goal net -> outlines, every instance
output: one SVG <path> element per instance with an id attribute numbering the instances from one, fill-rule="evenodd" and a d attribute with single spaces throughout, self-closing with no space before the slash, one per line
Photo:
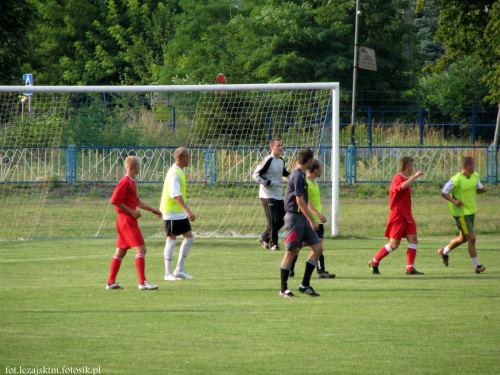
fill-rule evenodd
<path id="1" fill-rule="evenodd" d="M 195 86 L 36 86 L 28 88 L 33 95 L 24 95 L 25 86 L 0 86 L 0 194 L 5 214 L 0 216 L 1 240 L 44 238 L 98 237 L 116 237 L 115 214 L 109 200 L 116 183 L 124 174 L 123 160 L 130 155 L 137 155 L 142 163 L 137 178 L 139 197 L 147 204 L 158 208 L 165 174 L 175 161 L 173 155 L 177 147 L 183 146 L 191 149 L 191 162 L 185 171 L 188 183 L 187 202 L 197 219 L 191 226 L 197 237 L 224 236 L 257 236 L 265 229 L 266 221 L 258 194 L 258 184 L 251 178 L 255 168 L 270 153 L 269 142 L 272 138 L 282 138 L 284 147 L 283 157 L 290 172 L 295 168 L 297 152 L 303 147 L 311 148 L 324 165 L 324 172 L 320 180 L 324 214 L 331 219 L 327 227 L 334 235 L 338 235 L 338 83 L 310 84 L 215 85 Z M 140 227 L 146 237 L 164 237 L 163 222 L 147 211 L 140 219 Z"/>

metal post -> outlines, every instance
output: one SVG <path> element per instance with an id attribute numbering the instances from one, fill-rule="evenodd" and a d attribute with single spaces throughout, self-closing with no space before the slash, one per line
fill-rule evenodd
<path id="1" fill-rule="evenodd" d="M 492 146 L 492 162 L 491 166 L 492 174 L 491 172 L 492 178 L 492 182 L 494 173 L 496 178 L 495 182 L 498 181 L 498 168 L 499 170 L 498 161 L 498 143 L 500 128 L 500 104 L 499 104 L 497 116 L 495 132 L 493 142 L 491 146 Z M 494 167 L 496 167 L 496 172 L 495 174 Z"/>
<path id="2" fill-rule="evenodd" d="M 175 131 L 176 125 L 176 108 L 175 106 L 171 106 L 172 110 L 172 130 Z"/>
<path id="3" fill-rule="evenodd" d="M 351 120 L 351 144 L 354 145 L 355 143 L 355 110 L 356 88 L 357 73 L 358 57 L 358 21 L 360 12 L 359 11 L 359 0 L 356 0 L 356 4 L 355 27 L 355 35 L 354 54 L 353 77 L 352 101 Z"/>
<path id="4" fill-rule="evenodd" d="M 332 198 L 332 236 L 339 236 L 338 224 L 339 222 L 339 173 L 340 169 L 339 145 L 340 144 L 339 137 L 340 120 L 339 115 L 340 111 L 339 104 L 339 89 L 337 88 L 332 91 L 332 136 L 331 163 Z"/>
<path id="5" fill-rule="evenodd" d="M 486 168 L 490 170 L 490 174 L 489 178 L 490 182 L 490 186 L 493 186 L 494 184 L 494 170 L 493 166 L 494 164 L 494 160 L 495 152 L 494 154 L 495 147 L 492 145 L 491 144 L 488 148 L 488 154 L 489 168 Z"/>
<path id="6" fill-rule="evenodd" d="M 69 145 L 68 149 L 69 157 L 69 174 L 70 186 L 73 187 L 76 179 L 76 162 L 75 149 L 74 145 Z"/>
<path id="7" fill-rule="evenodd" d="M 213 164 L 213 183 L 217 182 L 217 150 L 215 147 L 212 152 L 213 154 L 212 162 Z"/>
<path id="8" fill-rule="evenodd" d="M 368 138 L 369 146 L 371 149 L 372 145 L 372 111 L 371 107 L 368 107 Z"/>
<path id="9" fill-rule="evenodd" d="M 354 162 L 353 153 L 354 147 L 353 145 L 349 145 L 348 147 L 348 151 L 349 165 L 348 164 L 349 172 L 349 186 L 351 186 L 352 188 L 353 182 L 353 166 Z"/>
<path id="10" fill-rule="evenodd" d="M 496 125 L 494 137 L 492 145 L 496 147 L 498 146 L 499 133 L 500 129 L 500 104 L 499 102 Z"/>
<path id="11" fill-rule="evenodd" d="M 70 178 L 70 154 L 69 147 L 67 147 L 65 151 L 66 158 L 65 161 L 65 172 L 66 170 L 65 177 L 66 183 L 69 182 Z"/>
<path id="12" fill-rule="evenodd" d="M 212 187 L 213 187 L 213 164 L 212 160 L 213 160 L 212 154 L 213 150 L 212 152 L 213 145 L 209 145 L 209 186 Z"/>
<path id="13" fill-rule="evenodd" d="M 207 180 L 208 173 L 209 167 L 209 151 L 206 147 L 205 150 L 205 172 L 204 176 L 205 180 L 204 182 L 208 181 Z"/>
<path id="14" fill-rule="evenodd" d="M 474 106 L 472 109 L 472 144 L 474 145 L 476 142 L 476 109 Z"/>
<path id="15" fill-rule="evenodd" d="M 420 106 L 418 109 L 419 133 L 420 143 L 420 146 L 423 146 L 423 114 L 422 109 Z"/>

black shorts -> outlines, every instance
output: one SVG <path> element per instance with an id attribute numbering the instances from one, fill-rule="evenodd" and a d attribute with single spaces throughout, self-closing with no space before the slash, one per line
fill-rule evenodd
<path id="1" fill-rule="evenodd" d="M 184 218 L 186 219 L 176 220 L 164 220 L 165 228 L 165 229 L 167 236 L 172 235 L 182 235 L 186 233 L 191 231 L 191 227 L 190 222 L 188 218 Z"/>
<path id="2" fill-rule="evenodd" d="M 318 223 L 319 225 L 319 229 L 315 231 L 317 232 L 315 233 L 317 233 L 319 238 L 322 239 L 324 238 L 324 227 L 323 223 Z"/>

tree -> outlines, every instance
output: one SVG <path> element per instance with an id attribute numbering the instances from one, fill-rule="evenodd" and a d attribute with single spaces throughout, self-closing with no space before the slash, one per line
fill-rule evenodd
<path id="1" fill-rule="evenodd" d="M 163 45 L 164 51 L 164 57 L 163 66 L 158 67 L 160 83 L 171 84 L 173 80 L 182 79 L 187 83 L 213 83 L 218 73 L 222 72 L 230 78 L 229 83 L 236 83 L 235 75 L 241 73 L 241 68 L 236 66 L 234 61 L 235 47 L 234 38 L 237 38 L 233 25 L 229 25 L 231 19 L 239 14 L 239 8 L 235 7 L 235 2 L 226 0 L 180 0 L 176 13 L 172 19 L 174 26 L 174 34 L 171 40 Z M 189 76 L 188 82 L 184 80 Z"/>
<path id="2" fill-rule="evenodd" d="M 159 0 L 111 0 L 107 1 L 87 0 L 29 0 L 35 6 L 38 20 L 28 34 L 31 43 L 34 47 L 34 55 L 31 61 L 32 70 L 37 74 L 37 84 L 84 84 L 151 83 L 159 66 L 163 64 L 163 47 L 169 40 L 173 27 L 171 19 L 175 11 L 176 1 L 169 1 L 167 5 Z"/>
<path id="3" fill-rule="evenodd" d="M 249 0 L 244 2 L 207 0 L 202 1 L 181 0 L 175 20 L 175 36 L 165 47 L 165 63 L 160 83 L 168 83 L 189 77 L 190 83 L 213 82 L 217 73 L 223 72 L 231 83 L 340 81 L 344 88 L 352 86 L 352 62 L 354 38 L 354 1 L 311 1 L 297 0 L 284 2 L 272 0 Z M 411 4 L 406 0 L 376 0 L 365 4 L 360 37 L 365 46 L 377 49 L 379 72 L 360 72 L 360 89 L 381 91 L 407 89 L 412 83 L 405 73 L 412 70 L 411 59 L 405 55 L 406 42 L 412 31 L 404 13 Z"/>
<path id="4" fill-rule="evenodd" d="M 85 73 L 83 80 L 87 82 L 104 83 L 108 82 L 127 84 L 133 83 L 146 84 L 153 82 L 156 68 L 163 63 L 163 47 L 170 41 L 170 37 L 173 27 L 171 19 L 175 11 L 176 1 L 170 1 L 168 6 L 157 0 L 110 0 L 107 6 L 105 18 L 99 23 L 95 21 L 96 28 L 94 33 L 88 35 L 91 42 L 91 49 L 81 46 L 82 51 L 90 53 L 90 58 L 85 67 Z"/>
<path id="5" fill-rule="evenodd" d="M 358 77 L 358 89 L 383 93 L 390 91 L 396 91 L 400 92 L 414 85 L 415 79 L 413 68 L 412 56 L 407 54 L 407 45 L 412 36 L 412 26 L 405 13 L 411 8 L 411 2 L 404 0 L 372 0 L 361 8 L 362 14 L 360 23 L 359 44 L 376 50 L 378 72 L 374 72 L 360 69 Z"/>
<path id="6" fill-rule="evenodd" d="M 488 92 L 488 90 L 485 85 L 478 83 L 485 74 L 479 63 L 477 58 L 463 58 L 453 63 L 445 70 L 430 73 L 421 77 L 416 92 L 419 106 L 428 110 L 437 111 L 451 115 L 454 120 L 458 122 L 470 120 L 463 117 L 470 114 L 470 108 L 474 107 L 477 109 L 487 109 L 487 105 L 482 100 Z"/>
<path id="7" fill-rule="evenodd" d="M 439 60 L 433 70 L 438 71 L 446 68 L 456 61 L 465 57 L 477 58 L 484 72 L 481 81 L 486 84 L 489 90 L 489 95 L 484 98 L 494 105 L 500 103 L 500 69 L 498 65 L 500 58 L 500 5 L 498 1 L 492 0 L 439 0 L 441 10 L 438 22 L 438 30 L 436 34 L 436 39 L 442 42 L 446 48 L 446 52 Z M 428 0 L 417 0 L 417 10 L 421 10 Z"/>
<path id="8" fill-rule="evenodd" d="M 88 37 L 96 27 L 96 22 L 102 19 L 102 15 L 105 14 L 105 3 L 91 0 L 29 0 L 36 9 L 36 16 L 37 20 L 32 29 L 28 30 L 27 36 L 33 48 L 33 54 L 30 64 L 32 72 L 36 75 L 37 84 L 53 85 L 82 83 L 81 76 L 85 70 L 85 65 L 92 55 L 88 52 L 86 53 L 82 50 L 81 45 L 89 45 Z"/>
<path id="9" fill-rule="evenodd" d="M 419 13 L 416 13 L 414 23 L 417 39 L 419 40 L 418 53 L 422 61 L 421 63 L 423 67 L 434 64 L 445 52 L 443 44 L 435 40 L 435 35 L 438 28 L 438 23 L 437 23 L 440 10 L 435 0 L 428 0 Z"/>
<path id="10" fill-rule="evenodd" d="M 22 84 L 22 74 L 32 72 L 22 71 L 21 67 L 29 58 L 32 46 L 29 42 L 25 35 L 26 31 L 31 29 L 35 10 L 30 3 L 25 0 L 1 0 L 0 6 L 0 84 L 8 85 L 9 84 Z"/>

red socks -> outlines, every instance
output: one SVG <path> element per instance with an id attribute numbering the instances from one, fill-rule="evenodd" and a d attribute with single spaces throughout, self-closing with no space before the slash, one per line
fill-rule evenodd
<path id="1" fill-rule="evenodd" d="M 391 252 L 392 252 L 392 250 L 388 244 L 383 246 L 382 246 L 378 253 L 375 256 L 372 260 L 372 265 L 376 265 L 385 257 Z"/>
<path id="2" fill-rule="evenodd" d="M 139 283 L 139 284 L 143 284 L 146 279 L 145 274 L 145 254 L 143 253 L 136 253 L 135 262 L 138 275 Z"/>
<path id="3" fill-rule="evenodd" d="M 410 244 L 408 245 L 407 254 L 407 268 L 406 266 L 407 271 L 411 271 L 414 267 L 414 262 L 416 257 L 417 249 L 416 250 L 417 245 L 415 244 Z"/>
<path id="4" fill-rule="evenodd" d="M 416 257 L 417 249 L 417 244 L 409 244 L 407 251 L 407 265 L 406 267 L 407 271 L 411 271 L 414 267 L 414 262 Z M 388 245 L 390 244 L 385 244 L 387 245 L 382 246 L 371 262 L 372 265 L 378 265 L 379 262 L 390 253 L 394 250 Z"/>
<path id="5" fill-rule="evenodd" d="M 110 268 L 110 273 L 108 281 L 108 285 L 112 285 L 116 281 L 116 277 L 120 268 L 121 264 L 122 258 L 116 257 L 117 256 L 113 257 Z"/>

